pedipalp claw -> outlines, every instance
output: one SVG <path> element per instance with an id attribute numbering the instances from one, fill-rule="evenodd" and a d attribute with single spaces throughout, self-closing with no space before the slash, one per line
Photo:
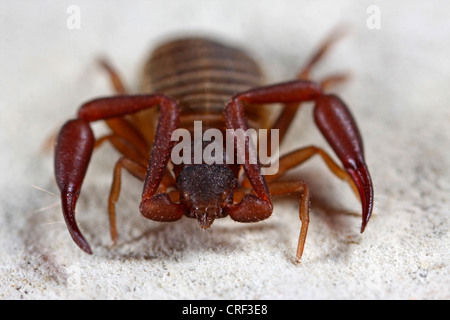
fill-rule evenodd
<path id="1" fill-rule="evenodd" d="M 346 169 L 351 176 L 357 187 L 359 194 L 361 202 L 362 208 L 362 221 L 361 228 L 360 232 L 363 233 L 368 222 L 371 216 L 373 208 L 373 187 L 370 175 L 368 170 L 365 164 L 360 167 L 356 169 Z"/>
<path id="2" fill-rule="evenodd" d="M 90 247 L 78 228 L 75 218 L 75 206 L 94 146 L 94 136 L 88 122 L 80 119 L 67 121 L 60 131 L 55 149 L 55 156 L 54 160 L 56 181 L 61 192 L 61 202 L 63 211 L 63 215 L 68 229 L 74 241 L 81 249 L 87 253 L 92 254 Z"/>
<path id="3" fill-rule="evenodd" d="M 344 103 L 337 96 L 331 95 L 325 95 L 320 97 L 316 101 L 316 106 L 314 112 L 315 121 L 322 133 L 341 161 L 345 169 L 349 174 L 356 185 L 362 206 L 362 219 L 361 232 L 364 231 L 372 213 L 373 207 L 373 187 L 370 175 L 364 159 L 362 139 L 355 121 L 349 110 Z"/>
<path id="4" fill-rule="evenodd" d="M 62 204 L 63 214 L 67 227 L 72 238 L 77 245 L 85 252 L 92 255 L 92 251 L 88 243 L 84 237 L 79 229 L 75 219 L 75 206 L 78 195 L 68 194 L 62 196 Z"/>

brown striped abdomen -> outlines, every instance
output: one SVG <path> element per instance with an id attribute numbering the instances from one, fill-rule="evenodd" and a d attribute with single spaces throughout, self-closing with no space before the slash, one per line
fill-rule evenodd
<path id="1" fill-rule="evenodd" d="M 181 121 L 180 126 L 190 129 L 194 120 L 203 121 L 203 128 L 214 127 L 220 129 L 224 129 L 223 111 L 226 103 L 237 93 L 262 85 L 263 77 L 260 69 L 253 59 L 242 51 L 214 41 L 202 38 L 184 38 L 167 43 L 155 49 L 145 67 L 143 81 L 143 91 L 150 93 L 162 93 L 176 98 L 181 103 Z M 267 128 L 269 119 L 268 113 L 264 106 L 248 106 L 245 111 L 251 127 L 260 128 Z"/>

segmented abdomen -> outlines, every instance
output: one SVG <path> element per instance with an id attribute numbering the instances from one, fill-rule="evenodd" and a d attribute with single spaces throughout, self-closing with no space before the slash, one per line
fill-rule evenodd
<path id="1" fill-rule="evenodd" d="M 188 127 L 192 120 L 202 120 L 207 127 L 214 127 L 223 126 L 223 112 L 225 105 L 234 94 L 262 85 L 263 76 L 256 62 L 242 51 L 222 44 L 218 42 L 202 38 L 186 38 L 169 42 L 155 49 L 144 69 L 143 87 L 144 91 L 169 95 L 179 100 L 182 108 L 181 113 L 181 127 Z M 251 126 L 261 127 L 266 112 L 262 106 L 247 108 L 246 113 Z"/>

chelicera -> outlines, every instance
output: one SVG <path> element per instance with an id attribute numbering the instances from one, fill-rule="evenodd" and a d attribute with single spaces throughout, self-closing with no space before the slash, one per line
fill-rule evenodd
<path id="1" fill-rule="evenodd" d="M 370 175 L 364 160 L 362 139 L 353 117 L 344 102 L 335 95 L 325 93 L 327 87 L 344 78 L 340 76 L 331 76 L 320 82 L 310 80 L 310 72 L 337 37 L 332 35 L 319 49 L 294 80 L 270 85 L 263 85 L 263 77 L 259 66 L 244 51 L 204 38 L 184 38 L 168 42 L 154 50 L 144 68 L 141 94 L 129 94 L 116 71 L 106 61 L 101 62 L 110 77 L 117 95 L 95 99 L 84 104 L 79 108 L 77 117 L 65 123 L 59 133 L 55 150 L 55 174 L 61 197 L 63 214 L 69 231 L 76 244 L 87 253 L 93 252 L 79 229 L 75 219 L 75 207 L 92 153 L 95 147 L 106 141 L 110 142 L 122 155 L 115 165 L 109 203 L 110 232 L 113 242 L 117 241 L 115 204 L 118 200 L 123 169 L 144 182 L 140 211 L 143 216 L 154 221 L 175 221 L 185 216 L 197 219 L 201 228 L 208 229 L 215 219 L 228 216 L 238 222 L 257 222 L 268 218 L 273 213 L 272 196 L 298 192 L 300 196 L 299 213 L 301 222 L 296 261 L 301 259 L 309 223 L 309 187 L 303 180 L 279 180 L 282 175 L 318 154 L 334 174 L 349 184 L 361 201 L 362 207 L 361 233 L 365 228 L 373 210 L 373 189 Z M 301 103 L 314 101 L 314 118 L 316 124 L 342 163 L 342 168 L 322 149 L 316 146 L 303 147 L 280 157 L 278 173 L 266 176 L 262 175 L 260 162 L 252 163 L 247 157 L 243 163 L 172 163 L 171 152 L 175 144 L 171 137 L 173 132 L 181 127 L 193 132 L 194 121 L 201 121 L 204 129 L 215 128 L 221 131 L 254 128 L 277 129 L 281 143 Z M 95 139 L 89 123 L 104 120 L 111 130 L 111 134 Z M 282 104 L 281 111 L 274 117 L 274 103 Z M 244 147 L 248 152 L 251 143 L 247 140 Z"/>

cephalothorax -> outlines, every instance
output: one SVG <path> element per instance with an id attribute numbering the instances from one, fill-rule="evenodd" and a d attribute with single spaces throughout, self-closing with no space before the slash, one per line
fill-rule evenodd
<path id="1" fill-rule="evenodd" d="M 362 233 L 370 217 L 373 206 L 373 189 L 371 179 L 364 160 L 362 140 L 355 122 L 347 107 L 337 96 L 324 93 L 325 87 L 344 78 L 340 76 L 332 76 L 319 83 L 309 80 L 310 71 L 336 37 L 330 37 L 293 81 L 264 86 L 262 74 L 257 64 L 242 51 L 206 38 L 184 38 L 166 43 L 154 51 L 145 67 L 141 94 L 128 94 L 117 74 L 109 64 L 102 62 L 109 74 L 118 95 L 93 100 L 81 105 L 76 118 L 65 123 L 59 134 L 55 151 L 55 175 L 61 194 L 63 214 L 73 240 L 87 253 L 92 253 L 90 246 L 82 235 L 75 221 L 75 206 L 93 149 L 107 140 L 123 155 L 116 163 L 109 201 L 110 228 L 112 239 L 116 242 L 115 204 L 119 197 L 122 168 L 144 182 L 140 212 L 146 218 L 157 221 L 176 221 L 184 216 L 197 219 L 203 229 L 209 228 L 215 219 L 229 216 L 238 222 L 254 222 L 266 219 L 272 214 L 271 196 L 299 192 L 301 228 L 296 259 L 301 259 L 309 222 L 309 190 L 306 182 L 297 180 L 283 181 L 277 178 L 315 155 L 320 155 L 332 172 L 341 179 L 348 182 L 362 203 Z M 313 101 L 315 122 L 343 164 L 342 169 L 321 148 L 314 146 L 301 148 L 279 158 L 277 174 L 262 176 L 259 162 L 254 163 L 247 159 L 243 162 L 205 163 L 174 163 L 171 158 L 171 152 L 175 144 L 171 133 L 180 128 L 194 131 L 194 121 L 201 121 L 203 130 L 215 128 L 221 131 L 253 128 L 278 130 L 281 142 L 299 107 L 300 102 Z M 89 123 L 104 119 L 111 130 L 111 134 L 95 139 Z M 274 114 L 272 107 L 275 102 L 283 105 L 279 114 Z M 248 151 L 250 147 L 248 140 L 243 147 Z"/>

